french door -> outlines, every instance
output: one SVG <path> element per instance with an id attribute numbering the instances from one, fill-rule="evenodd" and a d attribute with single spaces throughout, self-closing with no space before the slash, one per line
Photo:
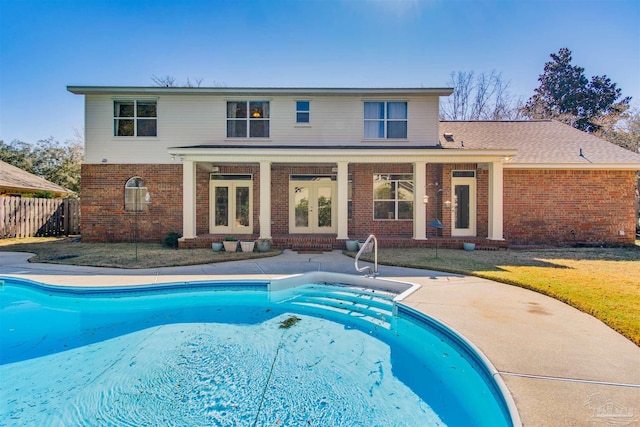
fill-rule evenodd
<path id="1" fill-rule="evenodd" d="M 452 205 L 452 236 L 459 236 L 476 237 L 476 186 L 475 171 L 454 171 L 452 179 L 453 202 Z"/>
<path id="2" fill-rule="evenodd" d="M 252 197 L 253 184 L 250 175 L 239 175 L 232 180 L 216 179 L 213 174 L 210 183 L 210 233 L 215 234 L 225 233 L 228 234 L 253 234 L 252 218 L 253 214 Z M 231 176 L 224 176 L 227 178 L 233 177 Z"/>
<path id="3" fill-rule="evenodd" d="M 336 192 L 336 183 L 333 176 L 317 176 L 293 175 L 290 180 L 289 191 L 290 195 L 289 228 L 290 233 L 336 233 L 334 199 Z"/>

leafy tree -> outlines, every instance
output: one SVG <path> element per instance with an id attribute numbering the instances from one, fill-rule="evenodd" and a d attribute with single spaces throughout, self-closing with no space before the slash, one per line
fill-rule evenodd
<path id="1" fill-rule="evenodd" d="M 621 98 L 621 89 L 606 76 L 593 76 L 590 81 L 584 74 L 584 68 L 572 64 L 571 50 L 562 47 L 557 54 L 550 54 L 551 60 L 545 64 L 543 73 L 539 77 L 540 86 L 534 90 L 534 95 L 530 98 L 522 109 L 525 116 L 534 119 L 555 119 L 561 121 L 581 130 L 592 133 L 600 132 L 605 128 L 612 128 L 629 107 L 630 97 Z"/>
<path id="2" fill-rule="evenodd" d="M 509 91 L 509 82 L 504 81 L 501 74 L 493 71 L 489 74 L 483 73 L 477 75 L 472 71 L 451 72 L 447 85 L 454 88 L 453 94 L 442 101 L 440 115 L 440 120 L 516 120 L 520 118 L 520 101 L 516 101 Z"/>
<path id="3" fill-rule="evenodd" d="M 80 191 L 80 171 L 83 154 L 83 142 L 81 136 L 77 135 L 76 139 L 65 143 L 60 143 L 51 137 L 40 141 L 36 144 L 29 144 L 23 141 L 15 140 L 8 144 L 0 139 L 0 159 L 19 168 L 73 191 L 77 193 Z"/>

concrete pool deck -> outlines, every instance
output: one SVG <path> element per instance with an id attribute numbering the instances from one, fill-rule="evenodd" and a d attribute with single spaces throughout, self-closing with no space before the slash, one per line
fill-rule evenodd
<path id="1" fill-rule="evenodd" d="M 640 425 L 640 348 L 596 319 L 561 302 L 531 291 L 474 277 L 425 270 L 380 266 L 380 278 L 420 284 L 421 288 L 405 299 L 404 303 L 440 320 L 473 342 L 491 360 L 510 390 L 525 426 L 583 426 L 612 425 L 625 426 Z M 267 280 L 304 272 L 321 271 L 356 275 L 353 259 L 337 251 L 320 254 L 300 254 L 286 250 L 282 255 L 268 258 L 190 266 L 132 270 L 29 263 L 30 254 L 0 252 L 0 275 L 19 277 L 56 285 L 97 286 L 134 285 L 186 281 L 229 279 L 260 279 Z"/>

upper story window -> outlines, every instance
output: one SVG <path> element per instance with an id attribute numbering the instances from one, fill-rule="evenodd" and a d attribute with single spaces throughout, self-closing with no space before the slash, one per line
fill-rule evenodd
<path id="1" fill-rule="evenodd" d="M 229 101 L 227 104 L 227 138 L 269 138 L 269 126 L 270 110 L 269 101 Z"/>
<path id="2" fill-rule="evenodd" d="M 296 101 L 296 123 L 310 123 L 310 101 Z"/>
<path id="3" fill-rule="evenodd" d="M 407 102 L 392 101 L 394 102 L 364 102 L 364 139 L 407 139 Z"/>
<path id="4" fill-rule="evenodd" d="M 114 136 L 137 137 L 157 137 L 157 100 L 116 100 L 114 103 Z"/>
<path id="5" fill-rule="evenodd" d="M 378 220 L 384 219 L 391 220 L 408 220 L 413 219 L 413 207 L 414 193 L 413 174 L 375 174 L 373 177 L 373 196 L 374 218 Z"/>

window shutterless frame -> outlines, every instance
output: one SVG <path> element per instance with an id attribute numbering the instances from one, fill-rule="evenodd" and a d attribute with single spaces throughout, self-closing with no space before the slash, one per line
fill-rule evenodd
<path id="1" fill-rule="evenodd" d="M 296 101 L 296 123 L 301 124 L 305 124 L 310 123 L 310 101 Z"/>
<path id="2" fill-rule="evenodd" d="M 406 101 L 364 101 L 364 139 L 407 139 L 408 115 L 408 105 Z"/>
<path id="3" fill-rule="evenodd" d="M 413 174 L 373 174 L 373 212 L 374 220 L 409 220 L 413 219 L 414 188 L 413 178 Z"/>
<path id="4" fill-rule="evenodd" d="M 114 128 L 113 133 L 114 137 L 157 137 L 157 99 L 113 99 L 113 118 Z"/>
<path id="5" fill-rule="evenodd" d="M 226 120 L 227 128 L 227 138 L 268 138 L 270 133 L 270 101 L 251 101 L 241 100 L 239 101 L 227 101 L 227 116 Z"/>

